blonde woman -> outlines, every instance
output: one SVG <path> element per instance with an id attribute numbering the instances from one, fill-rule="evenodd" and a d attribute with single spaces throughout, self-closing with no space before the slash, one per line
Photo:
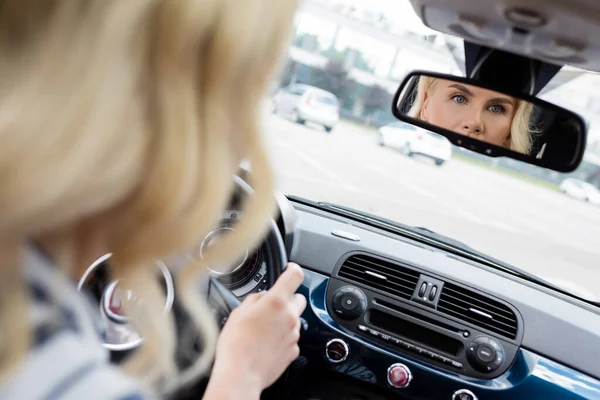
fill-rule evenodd
<path id="1" fill-rule="evenodd" d="M 434 78 L 421 75 L 417 87 L 417 93 L 409 115 L 445 129 L 525 154 L 529 154 L 532 149 L 534 131 L 531 126 L 530 119 L 533 108 L 532 104 L 506 95 L 459 82 Z"/>
<path id="2" fill-rule="evenodd" d="M 209 265 L 230 263 L 261 241 L 274 208 L 272 177 L 264 151 L 257 117 L 263 93 L 289 33 L 296 4 L 294 0 L 86 0 L 4 0 L 0 6 L 0 52 L 1 56 L 0 123 L 0 390 L 1 399 L 139 399 L 163 396 L 176 386 L 197 380 L 214 363 L 205 399 L 258 399 L 262 389 L 272 384 L 298 353 L 299 317 L 306 304 L 304 297 L 294 294 L 302 280 L 301 268 L 291 263 L 268 294 L 250 297 L 234 311 L 221 334 L 195 288 Z M 153 275 L 153 261 L 190 249 L 215 226 L 232 193 L 232 177 L 242 160 L 249 164 L 255 196 L 243 204 L 244 218 L 234 233 L 207 249 L 202 263 L 192 262 L 176 272 L 178 295 L 201 334 L 203 354 L 191 368 L 179 372 L 173 360 L 176 346 L 172 316 L 162 312 L 163 294 Z M 140 302 L 125 305 L 127 314 L 146 340 L 119 369 L 110 365 L 97 330 L 97 311 L 73 285 L 94 258 L 111 251 L 111 276 L 126 288 L 134 291 Z"/>

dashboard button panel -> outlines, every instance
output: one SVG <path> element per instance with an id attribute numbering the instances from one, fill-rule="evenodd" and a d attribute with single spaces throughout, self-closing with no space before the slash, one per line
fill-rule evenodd
<path id="1" fill-rule="evenodd" d="M 444 282 L 438 279 L 425 275 L 426 274 L 421 274 L 418 282 L 412 296 L 412 300 L 424 305 L 431 307 L 436 307 L 439 296 L 444 285 Z"/>
<path id="2" fill-rule="evenodd" d="M 364 325 L 360 324 L 356 326 L 359 331 L 368 333 L 371 337 L 380 339 L 395 346 L 409 351 L 413 354 L 421 356 L 433 361 L 458 369 L 463 369 L 463 364 L 437 353 L 400 339 L 393 336 L 368 327 Z"/>
<path id="3" fill-rule="evenodd" d="M 519 348 L 518 344 L 493 336 L 470 325 L 440 317 L 437 313 L 415 303 L 414 296 L 418 295 L 420 285 L 416 285 L 412 300 L 404 301 L 387 297 L 371 289 L 333 278 L 328 282 L 326 302 L 331 308 L 329 314 L 344 329 L 355 334 L 356 339 L 370 341 L 382 350 L 386 348 L 397 353 L 445 370 L 450 373 L 457 374 L 479 379 L 492 379 L 502 374 L 512 362 Z M 436 302 L 444 288 L 432 281 L 425 294 L 428 297 L 434 285 L 438 288 L 434 292 Z M 351 301 L 342 307 L 342 299 Z M 353 314 L 357 308 L 361 315 Z M 361 301 L 364 297 L 364 309 Z M 479 345 L 486 345 L 478 350 Z M 425 279 L 429 278 L 425 275 L 421 275 Z"/>

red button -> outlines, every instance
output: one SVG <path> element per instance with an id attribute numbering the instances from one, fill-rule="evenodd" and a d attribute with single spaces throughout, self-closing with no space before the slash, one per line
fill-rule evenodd
<path id="1" fill-rule="evenodd" d="M 405 365 L 401 364 L 393 364 L 388 370 L 388 382 L 392 387 L 397 388 L 404 388 L 408 386 L 412 378 L 410 371 Z"/>

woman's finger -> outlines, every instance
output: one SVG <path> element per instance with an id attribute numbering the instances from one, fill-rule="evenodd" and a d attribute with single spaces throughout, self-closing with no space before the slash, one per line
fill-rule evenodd
<path id="1" fill-rule="evenodd" d="M 249 295 L 245 298 L 244 303 L 248 304 L 252 304 L 256 302 L 266 294 L 266 292 L 259 292 L 257 293 L 253 293 Z"/>
<path id="2" fill-rule="evenodd" d="M 297 264 L 293 263 L 289 263 L 286 269 L 277 280 L 274 285 L 269 291 L 272 295 L 280 296 L 287 299 L 294 294 L 304 279 L 304 275 L 301 268 Z"/>
<path id="3" fill-rule="evenodd" d="M 295 315 L 300 316 L 304 311 L 306 307 L 307 303 L 305 296 L 301 294 L 297 293 L 295 294 L 294 294 L 291 301 L 291 305 L 294 311 Z"/>

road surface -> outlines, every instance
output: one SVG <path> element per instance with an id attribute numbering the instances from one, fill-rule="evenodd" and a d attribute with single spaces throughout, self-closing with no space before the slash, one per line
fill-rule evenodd
<path id="1" fill-rule="evenodd" d="M 478 250 L 535 274 L 596 301 L 600 301 L 600 208 L 570 198 L 557 192 L 452 158 L 440 168 L 426 159 L 405 157 L 395 150 L 378 146 L 374 132 L 341 121 L 330 135 L 319 126 L 305 126 L 293 123 L 278 116 L 270 115 L 265 120 L 266 137 L 272 159 L 276 169 L 279 187 L 283 192 L 315 200 L 326 201 L 373 213 L 409 225 L 425 227 L 463 242 Z"/>

